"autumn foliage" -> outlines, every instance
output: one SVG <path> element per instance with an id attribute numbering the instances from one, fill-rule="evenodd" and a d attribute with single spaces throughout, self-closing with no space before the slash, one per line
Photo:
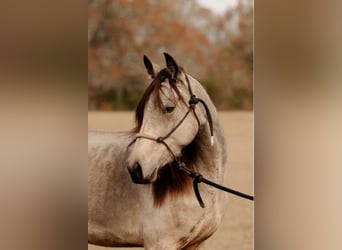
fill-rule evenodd
<path id="1" fill-rule="evenodd" d="M 235 8 L 227 10 L 224 15 L 219 16 L 202 7 L 194 0 L 100 0 L 96 1 L 89 1 L 88 8 L 88 72 L 89 109 L 131 109 L 135 107 L 144 90 L 149 82 L 143 66 L 142 58 L 144 54 L 163 67 L 162 52 L 168 52 L 185 68 L 187 72 L 199 80 L 206 88 L 216 105 L 220 109 L 252 109 L 253 101 L 253 22 L 253 7 L 248 1 L 240 2 Z"/>

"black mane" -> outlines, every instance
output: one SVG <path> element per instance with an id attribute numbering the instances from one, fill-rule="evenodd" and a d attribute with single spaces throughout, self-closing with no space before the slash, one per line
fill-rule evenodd
<path id="1" fill-rule="evenodd" d="M 134 130 L 135 132 L 139 132 L 143 123 L 144 111 L 147 101 L 153 96 L 155 104 L 161 106 L 160 91 L 161 83 L 165 81 L 167 79 L 172 89 L 176 92 L 179 97 L 183 100 L 182 96 L 176 84 L 177 81 L 172 80 L 172 76 L 170 71 L 166 68 L 165 68 L 160 71 L 147 88 L 144 93 L 140 101 L 139 102 L 135 112 L 135 126 Z"/>

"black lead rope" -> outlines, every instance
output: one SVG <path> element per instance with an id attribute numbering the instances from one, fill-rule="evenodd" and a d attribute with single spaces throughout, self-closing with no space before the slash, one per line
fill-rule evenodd
<path id="1" fill-rule="evenodd" d="M 198 176 L 197 174 L 195 178 L 194 176 L 193 186 L 196 197 L 201 207 L 204 208 L 205 206 L 200 194 L 198 187 L 198 183 L 200 183 L 203 179 L 202 175 L 198 174 Z"/>
<path id="2" fill-rule="evenodd" d="M 206 207 L 205 206 L 200 194 L 198 186 L 198 184 L 202 182 L 206 184 L 221 190 L 227 192 L 245 199 L 252 200 L 254 200 L 254 197 L 243 193 L 232 189 L 221 185 L 214 182 L 205 178 L 200 174 L 197 172 L 190 170 L 192 169 L 187 168 L 183 162 L 182 162 L 178 164 L 179 169 L 183 171 L 193 178 L 194 178 L 193 182 L 193 186 L 194 192 L 199 203 L 202 208 Z"/>
<path id="3" fill-rule="evenodd" d="M 229 193 L 240 197 L 246 199 L 250 200 L 254 200 L 254 197 L 227 187 L 223 186 L 203 177 L 200 173 L 191 170 L 191 169 L 187 168 L 183 162 L 179 163 L 178 164 L 179 169 L 183 171 L 194 179 L 193 182 L 193 186 L 194 192 L 199 203 L 202 208 L 206 207 L 205 206 L 200 194 L 198 186 L 198 184 L 202 182 L 208 185 Z M 170 151 L 169 147 L 167 147 L 169 151 Z"/>

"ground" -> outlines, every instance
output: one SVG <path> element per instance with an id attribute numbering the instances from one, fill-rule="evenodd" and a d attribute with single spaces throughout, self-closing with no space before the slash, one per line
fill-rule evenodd
<path id="1" fill-rule="evenodd" d="M 228 142 L 228 171 L 225 182 L 226 186 L 248 194 L 253 194 L 253 112 L 241 112 L 235 111 L 233 112 L 219 112 L 219 117 L 224 128 L 226 137 Z M 253 202 L 228 194 L 229 196 L 229 203 L 225 217 L 217 232 L 210 238 L 206 242 L 204 250 L 253 250 Z M 89 112 L 88 117 L 88 129 L 111 130 L 126 130 L 133 127 L 133 112 Z M 103 250 L 112 248 L 105 248 L 92 245 L 88 245 L 88 250 Z M 143 249 L 141 248 L 114 248 L 117 250 L 132 249 Z"/>

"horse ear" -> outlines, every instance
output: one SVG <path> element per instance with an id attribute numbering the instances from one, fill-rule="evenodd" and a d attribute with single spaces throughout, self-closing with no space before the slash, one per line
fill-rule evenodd
<path id="1" fill-rule="evenodd" d="M 168 53 L 164 52 L 164 56 L 166 61 L 167 68 L 169 69 L 172 74 L 172 79 L 175 79 L 177 77 L 179 70 L 179 68 L 176 62 L 175 61 Z"/>
<path id="2" fill-rule="evenodd" d="M 144 64 L 146 69 L 148 74 L 149 74 L 152 79 L 156 78 L 155 77 L 155 73 L 152 62 L 150 61 L 146 55 L 143 56 Z"/>

